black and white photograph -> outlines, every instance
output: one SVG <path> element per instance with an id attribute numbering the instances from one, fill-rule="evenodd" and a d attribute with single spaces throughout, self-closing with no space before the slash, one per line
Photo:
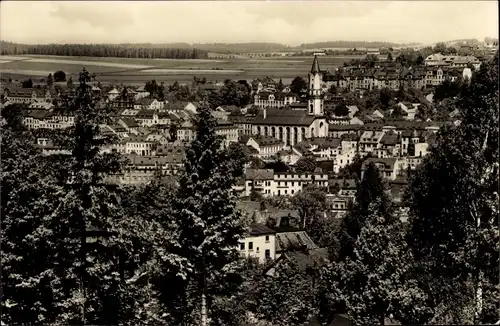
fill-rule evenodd
<path id="1" fill-rule="evenodd" d="M 500 325 L 499 98 L 499 1 L 258 0 L 252 1 L 5 1 L 0 2 L 0 297 L 1 326 L 36 325 L 289 326 L 442 325 Z"/>

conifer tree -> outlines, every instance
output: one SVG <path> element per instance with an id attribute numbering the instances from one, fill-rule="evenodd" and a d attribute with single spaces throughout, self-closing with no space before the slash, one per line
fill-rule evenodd
<path id="1" fill-rule="evenodd" d="M 33 145 L 34 139 L 24 127 L 15 106 L 10 106 L 1 111 L 7 123 L 1 129 L 1 163 L 2 167 L 0 183 L 1 187 L 1 207 L 2 229 L 1 236 L 2 296 L 1 300 L 2 322 L 9 324 L 30 324 L 53 323 L 60 311 L 53 299 L 57 289 L 51 286 L 60 279 L 55 275 L 53 261 L 55 257 L 56 247 L 53 240 L 54 230 L 52 229 L 50 217 L 56 206 L 55 196 L 61 190 L 53 181 L 52 177 L 45 172 L 51 167 L 45 163 L 42 155 Z"/>
<path id="2" fill-rule="evenodd" d="M 65 135 L 58 141 L 70 151 L 72 155 L 60 156 L 60 163 L 53 175 L 62 190 L 58 195 L 56 208 L 51 215 L 54 231 L 59 236 L 54 239 L 57 249 L 55 273 L 65 281 L 53 284 L 61 289 L 54 298 L 61 310 L 55 321 L 62 323 L 116 324 L 126 322 L 132 318 L 136 302 L 130 298 L 140 294 L 140 288 L 127 285 L 124 270 L 135 253 L 135 243 L 143 237 L 147 237 L 147 225 L 142 225 L 142 230 L 137 227 L 138 222 L 124 214 L 121 205 L 119 188 L 106 182 L 107 176 L 120 172 L 123 160 L 117 153 L 101 153 L 101 148 L 111 142 L 112 138 L 101 135 L 99 127 L 110 119 L 112 108 L 104 105 L 102 101 L 90 91 L 91 87 L 87 83 L 92 79 L 85 69 L 80 74 L 76 97 L 68 99 L 67 107 L 75 116 L 75 126 L 66 130 Z"/>
<path id="3" fill-rule="evenodd" d="M 229 158 L 229 153 L 221 148 L 221 138 L 215 134 L 216 122 L 207 103 L 203 102 L 193 120 L 196 127 L 196 138 L 186 150 L 185 169 L 179 181 L 179 187 L 174 200 L 173 215 L 177 227 L 179 246 L 172 252 L 187 260 L 186 270 L 189 271 L 177 282 L 178 288 L 183 297 L 179 298 L 182 303 L 183 310 L 179 319 L 173 322 L 178 324 L 188 322 L 188 317 L 195 318 L 191 321 L 206 323 L 208 317 L 206 304 L 210 302 L 214 295 L 226 295 L 226 293 L 217 293 L 217 283 L 223 282 L 233 264 L 237 263 L 239 256 L 237 244 L 246 230 L 235 207 L 235 195 L 231 187 L 236 183 L 232 172 L 236 166 Z"/>

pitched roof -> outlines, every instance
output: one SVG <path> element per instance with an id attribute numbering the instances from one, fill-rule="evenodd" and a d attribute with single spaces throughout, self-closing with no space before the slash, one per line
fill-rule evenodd
<path id="1" fill-rule="evenodd" d="M 274 109 L 266 109 L 266 118 L 264 118 L 264 113 L 260 112 L 254 119 L 251 124 L 258 125 L 272 125 L 295 126 L 310 126 L 317 117 L 315 116 L 309 115 L 304 111 L 282 109 L 284 110 Z"/>
<path id="2" fill-rule="evenodd" d="M 385 133 L 383 137 L 381 138 L 380 143 L 387 145 L 396 145 L 398 142 L 399 137 L 398 134 L 391 130 L 389 130 L 389 131 Z"/>
<path id="3" fill-rule="evenodd" d="M 290 251 L 283 254 L 285 259 L 294 264 L 300 271 L 304 272 L 309 268 L 322 265 L 328 262 L 328 250 L 325 248 L 318 248 L 309 250 L 301 251 Z"/>
<path id="4" fill-rule="evenodd" d="M 263 235 L 274 234 L 277 232 L 261 223 L 254 223 L 250 225 L 250 235 L 253 236 Z"/>
<path id="5" fill-rule="evenodd" d="M 253 140 L 260 146 L 268 146 L 284 144 L 283 141 L 271 136 L 261 135 L 253 135 L 248 138 L 254 139 Z"/>
<path id="6" fill-rule="evenodd" d="M 321 71 L 320 69 L 318 60 L 316 54 L 314 57 L 313 63 L 311 69 L 311 73 L 316 74 L 316 73 L 320 73 Z"/>
<path id="7" fill-rule="evenodd" d="M 274 173 L 273 169 L 247 169 L 245 175 L 246 173 L 246 179 L 249 180 L 270 180 L 274 178 Z"/>
<path id="8" fill-rule="evenodd" d="M 319 248 L 308 235 L 305 231 L 280 232 L 278 227 L 276 235 L 276 252 L 280 252 L 294 250 L 301 250 L 305 248 L 309 250 L 317 249 Z"/>
<path id="9" fill-rule="evenodd" d="M 379 164 L 381 163 L 384 164 L 384 171 L 392 171 L 394 167 L 395 163 L 397 159 L 395 158 L 376 158 L 370 157 L 363 161 L 362 165 L 362 169 L 365 169 L 370 163 Z"/>

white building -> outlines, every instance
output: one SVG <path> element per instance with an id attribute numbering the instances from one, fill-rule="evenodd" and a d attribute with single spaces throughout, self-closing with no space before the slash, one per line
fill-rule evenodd
<path id="1" fill-rule="evenodd" d="M 253 223 L 250 227 L 250 231 L 248 236 L 244 240 L 240 242 L 240 253 L 247 257 L 251 257 L 258 258 L 261 263 L 264 263 L 267 259 L 276 259 L 276 240 L 275 231 L 263 224 L 257 223 Z"/>
<path id="2" fill-rule="evenodd" d="M 245 145 L 255 148 L 258 152 L 257 156 L 262 159 L 268 159 L 274 156 L 283 149 L 284 143 L 276 138 L 270 136 L 254 135 L 255 136 L 250 136 Z"/>
<path id="3" fill-rule="evenodd" d="M 307 173 L 303 174 L 293 173 L 276 173 L 271 169 L 246 169 L 245 196 L 250 196 L 252 191 L 258 191 L 263 197 L 286 195 L 293 195 L 302 190 L 306 186 L 310 184 L 314 184 L 320 187 L 328 187 L 328 174 L 318 173 Z"/>

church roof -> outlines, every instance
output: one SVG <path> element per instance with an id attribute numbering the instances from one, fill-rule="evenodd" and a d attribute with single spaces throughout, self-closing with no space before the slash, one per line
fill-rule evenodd
<path id="1" fill-rule="evenodd" d="M 319 73 L 321 72 L 319 66 L 318 60 L 316 55 L 315 54 L 313 64 L 311 69 L 311 73 L 316 74 L 314 73 Z"/>
<path id="2" fill-rule="evenodd" d="M 267 109 L 266 115 L 265 119 L 262 111 L 259 113 L 252 122 L 253 125 L 274 125 L 297 126 L 310 126 L 317 117 L 312 115 L 308 115 L 307 112 L 300 110 L 293 110 L 281 109 L 283 110 L 275 109 Z"/>

